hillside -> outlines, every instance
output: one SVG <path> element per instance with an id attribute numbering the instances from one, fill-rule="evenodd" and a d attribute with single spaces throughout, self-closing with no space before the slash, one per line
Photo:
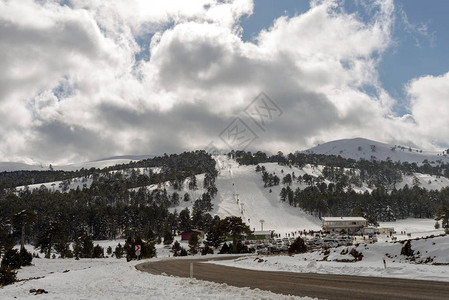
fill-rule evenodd
<path id="1" fill-rule="evenodd" d="M 387 161 L 387 160 L 422 164 L 426 160 L 431 164 L 436 164 L 439 160 L 443 163 L 449 163 L 449 157 L 446 153 L 431 151 L 427 151 L 415 148 L 398 145 L 391 145 L 370 140 L 361 138 L 356 138 L 354 139 L 345 139 L 328 142 L 309 149 L 302 152 L 309 153 L 331 155 L 339 155 L 344 158 L 349 158 L 357 160 L 363 159 L 368 160 Z"/>
<path id="2" fill-rule="evenodd" d="M 255 166 L 239 166 L 237 162 L 224 156 L 215 157 L 219 174 L 216 180 L 216 184 L 218 191 L 216 197 L 212 200 L 213 208 L 210 215 L 217 215 L 221 218 L 228 216 L 239 216 L 249 225 L 251 229 L 261 230 L 261 225 L 260 220 L 264 220 L 263 227 L 264 230 L 276 230 L 276 232 L 286 233 L 295 230 L 301 230 L 308 229 L 319 230 L 321 226 L 321 221 L 317 218 L 303 212 L 300 208 L 294 207 L 280 201 L 279 196 L 280 190 L 283 186 L 276 186 L 269 188 L 265 188 L 260 173 L 255 173 Z M 181 191 L 178 191 L 179 194 L 189 193 L 192 200 L 188 202 L 181 201 L 179 206 L 170 208 L 171 212 L 175 210 L 179 211 L 187 207 L 192 211 L 193 203 L 195 199 L 200 198 L 202 193 L 206 191 L 202 187 L 202 182 L 205 175 L 197 175 L 198 189 L 193 191 L 189 190 L 186 183 Z M 280 174 L 282 169 L 286 168 L 273 163 L 264 164 L 270 172 L 276 172 Z M 169 194 L 175 191 L 167 181 L 164 186 Z M 296 172 L 299 174 L 306 172 L 297 169 Z M 154 185 L 147 188 L 152 189 L 158 188 Z"/>

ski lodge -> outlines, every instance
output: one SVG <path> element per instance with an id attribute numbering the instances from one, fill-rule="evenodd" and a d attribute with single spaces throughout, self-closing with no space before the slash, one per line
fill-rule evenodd
<path id="1" fill-rule="evenodd" d="M 355 233 L 363 230 L 367 225 L 367 220 L 362 217 L 322 217 L 322 227 L 324 231 L 337 232 L 345 231 L 347 233 Z"/>

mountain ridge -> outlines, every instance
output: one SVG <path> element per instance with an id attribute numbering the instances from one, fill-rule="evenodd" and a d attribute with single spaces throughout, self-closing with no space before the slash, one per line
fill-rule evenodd
<path id="1" fill-rule="evenodd" d="M 310 148 L 301 153 L 308 153 L 330 155 L 338 155 L 344 158 L 359 160 L 363 159 L 367 160 L 405 162 L 420 164 L 427 162 L 432 165 L 440 163 L 449 163 L 449 156 L 447 153 L 434 151 L 428 151 L 401 145 L 393 145 L 384 143 L 362 138 L 356 138 L 352 139 L 344 139 L 332 141 Z"/>

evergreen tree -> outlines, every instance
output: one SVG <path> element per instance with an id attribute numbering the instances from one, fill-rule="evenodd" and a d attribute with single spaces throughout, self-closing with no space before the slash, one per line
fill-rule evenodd
<path id="1" fill-rule="evenodd" d="M 0 267 L 0 287 L 8 285 L 13 283 L 16 282 L 17 278 L 16 277 L 17 272 L 12 269 L 8 267 L 2 267 L 4 266 Z"/>
<path id="2" fill-rule="evenodd" d="M 195 175 L 191 175 L 189 179 L 190 179 L 189 181 L 189 185 L 188 185 L 190 190 L 196 190 L 197 188 L 197 182 L 196 177 Z"/>
<path id="3" fill-rule="evenodd" d="M 124 250 L 123 249 L 123 248 L 120 243 L 116 246 L 114 253 L 116 258 L 119 259 L 123 257 Z"/>
<path id="4" fill-rule="evenodd" d="M 55 245 L 55 244 L 59 242 L 67 239 L 67 238 L 64 232 L 62 224 L 59 222 L 50 222 L 50 224 L 38 235 L 35 247 L 41 249 L 41 252 L 45 252 L 47 258 L 49 258 L 51 251 Z"/>
<path id="5" fill-rule="evenodd" d="M 167 219 L 164 223 L 164 227 L 163 231 L 164 237 L 164 245 L 168 245 L 172 244 L 173 240 L 173 237 L 170 225 Z"/>
<path id="6" fill-rule="evenodd" d="M 180 252 L 180 256 L 187 256 L 188 254 L 186 250 L 186 248 L 185 250 L 182 246 Z"/>
<path id="7" fill-rule="evenodd" d="M 173 192 L 171 199 L 172 199 L 171 201 L 171 205 L 174 206 L 178 206 L 179 204 L 179 198 L 180 198 L 178 193 L 177 192 Z"/>
<path id="8" fill-rule="evenodd" d="M 191 199 L 189 194 L 187 193 L 185 193 L 183 197 L 183 201 L 185 202 L 189 202 Z"/>
<path id="9" fill-rule="evenodd" d="M 193 255 L 195 255 L 197 252 L 197 248 L 198 248 L 200 244 L 198 235 L 195 233 L 193 233 L 190 237 L 188 242 L 189 248 L 189 252 Z"/>
<path id="10" fill-rule="evenodd" d="M 245 224 L 240 217 L 237 217 L 233 216 L 231 217 L 227 217 L 219 222 L 216 226 L 217 226 L 216 230 L 220 233 L 221 236 L 228 236 L 232 237 L 233 241 L 233 245 L 237 245 L 237 239 L 244 234 L 250 235 L 252 232 L 248 225 Z"/>
<path id="11" fill-rule="evenodd" d="M 230 252 L 230 248 L 228 244 L 226 243 L 225 242 L 220 250 L 219 254 L 229 254 Z"/>
<path id="12" fill-rule="evenodd" d="M 191 225 L 190 212 L 188 208 L 186 208 L 182 210 L 179 215 L 179 228 L 181 231 L 185 231 L 191 229 Z"/>
<path id="13" fill-rule="evenodd" d="M 102 247 L 98 244 L 93 248 L 92 257 L 93 258 L 104 258 L 104 251 L 103 247 Z"/>
<path id="14" fill-rule="evenodd" d="M 25 249 L 21 249 L 19 253 L 21 258 L 22 264 L 22 266 L 27 266 L 31 265 L 32 259 L 33 259 L 33 255 L 24 248 Z"/>
<path id="15" fill-rule="evenodd" d="M 14 249 L 10 249 L 5 252 L 1 262 L 1 267 L 4 268 L 19 269 L 22 265 L 22 259 L 18 250 Z"/>
<path id="16" fill-rule="evenodd" d="M 178 256 L 180 255 L 181 247 L 179 242 L 177 241 L 176 240 L 172 247 L 173 252 L 174 256 Z"/>
<path id="17" fill-rule="evenodd" d="M 297 237 L 293 243 L 290 246 L 288 250 L 289 255 L 290 254 L 303 253 L 307 251 L 307 247 L 304 241 L 301 237 Z"/>
<path id="18" fill-rule="evenodd" d="M 81 238 L 81 253 L 80 257 L 83 258 L 92 258 L 93 254 L 94 247 L 92 239 L 92 236 L 86 233 L 85 232 Z"/>
<path id="19" fill-rule="evenodd" d="M 20 227 L 21 231 L 21 250 L 25 249 L 24 245 L 25 243 L 25 228 L 27 224 L 33 223 L 36 221 L 37 217 L 35 212 L 30 210 L 22 210 L 22 211 L 16 214 L 12 217 L 12 222 L 15 226 Z"/>
<path id="20" fill-rule="evenodd" d="M 440 221 L 441 219 L 441 226 L 447 233 L 449 230 L 449 206 L 444 206 L 443 204 L 437 211 L 435 219 L 436 221 Z"/>

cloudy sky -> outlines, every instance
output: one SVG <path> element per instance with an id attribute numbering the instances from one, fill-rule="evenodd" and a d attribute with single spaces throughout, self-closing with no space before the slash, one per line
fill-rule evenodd
<path id="1" fill-rule="evenodd" d="M 302 150 L 320 143 L 337 139 L 363 137 L 383 142 L 413 145 L 426 149 L 449 148 L 449 21 L 447 14 L 449 3 L 445 1 L 398 1 L 388 0 L 366 1 L 307 1 L 147 0 L 0 0 L 0 161 L 14 161 L 58 163 L 78 162 L 116 155 L 173 153 L 192 149 L 242 147 L 273 152 Z"/>

